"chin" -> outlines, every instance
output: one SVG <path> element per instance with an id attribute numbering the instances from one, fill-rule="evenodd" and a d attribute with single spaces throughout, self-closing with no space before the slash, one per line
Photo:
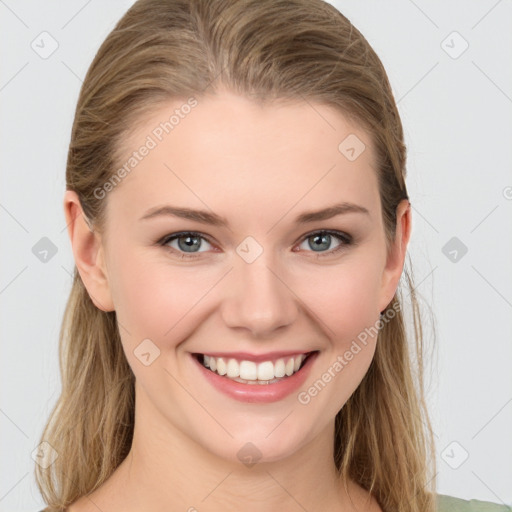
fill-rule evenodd
<path id="1" fill-rule="evenodd" d="M 299 415 L 292 411 L 288 418 L 284 419 L 290 410 L 278 417 L 272 418 L 272 421 L 261 421 L 243 422 L 238 426 L 231 422 L 230 427 L 233 439 L 226 434 L 217 442 L 211 438 L 199 441 L 203 448 L 215 455 L 228 461 L 243 464 L 250 468 L 256 464 L 275 462 L 292 456 L 315 437 L 318 433 L 306 429 L 303 421 L 298 419 Z M 295 416 L 294 420 L 290 420 Z"/>

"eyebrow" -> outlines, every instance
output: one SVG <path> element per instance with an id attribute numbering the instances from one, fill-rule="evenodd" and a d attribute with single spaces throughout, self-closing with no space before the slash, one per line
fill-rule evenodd
<path id="1" fill-rule="evenodd" d="M 177 207 L 169 205 L 156 207 L 149 210 L 138 220 L 146 220 L 162 216 L 171 216 L 181 218 L 219 227 L 229 227 L 229 223 L 225 218 L 213 213 L 203 210 L 198 210 L 182 207 Z M 317 221 L 326 220 L 341 214 L 352 213 L 361 213 L 369 215 L 369 211 L 366 208 L 356 204 L 347 202 L 343 202 L 320 210 L 305 212 L 296 217 L 295 222 L 298 224 L 305 224 Z"/>

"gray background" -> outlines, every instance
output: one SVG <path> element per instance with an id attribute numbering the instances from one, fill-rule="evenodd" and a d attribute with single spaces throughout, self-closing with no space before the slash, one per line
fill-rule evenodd
<path id="1" fill-rule="evenodd" d="M 435 322 L 437 348 L 427 369 L 428 399 L 437 441 L 439 493 L 512 504 L 512 327 L 511 323 L 512 199 L 512 4 L 511 0 L 459 1 L 366 0 L 333 2 L 368 39 L 386 66 L 403 121 L 408 145 L 408 185 L 413 207 L 413 234 L 410 250 L 418 290 L 424 304 L 430 305 Z M 34 511 L 44 506 L 34 482 L 32 455 L 48 415 L 61 390 L 57 353 L 58 334 L 74 265 L 61 204 L 65 187 L 65 161 L 75 106 L 81 81 L 98 47 L 133 0 L 28 1 L 0 0 L 0 38 L 3 51 L 0 77 L 2 181 L 0 192 L 0 219 L 2 238 L 0 289 L 2 355 L 0 397 L 0 511 Z M 44 236 L 56 247 L 43 262 L 37 255 Z M 55 43 L 59 45 L 51 55 L 44 55 Z M 432 327 L 427 327 L 427 339 L 431 339 Z"/>

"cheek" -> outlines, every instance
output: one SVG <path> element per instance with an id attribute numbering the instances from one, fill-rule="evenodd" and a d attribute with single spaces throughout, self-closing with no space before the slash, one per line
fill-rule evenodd
<path id="1" fill-rule="evenodd" d="M 347 259 L 339 265 L 319 267 L 307 272 L 307 280 L 303 280 L 301 285 L 299 278 L 293 285 L 298 295 L 323 323 L 328 337 L 345 339 L 347 335 L 357 334 L 357 330 L 362 330 L 379 317 L 379 304 L 382 269 L 379 261 L 373 257 L 358 256 L 357 258 Z"/>
<path id="2" fill-rule="evenodd" d="M 222 291 L 231 279 L 229 275 L 225 276 L 228 282 L 221 283 L 226 267 L 169 262 L 144 251 L 139 252 L 119 251 L 111 280 L 112 294 L 122 337 L 132 351 L 144 339 L 151 339 L 161 350 L 174 348 L 189 337 L 209 315 L 213 314 L 222 299 Z M 379 289 L 382 270 L 375 250 L 369 249 L 354 256 L 350 255 L 338 265 L 314 264 L 300 265 L 290 270 L 283 270 L 281 278 L 295 292 L 288 295 L 287 300 L 303 303 L 313 315 L 310 321 L 322 327 L 327 338 L 344 342 L 355 336 L 378 318 Z"/>
<path id="3" fill-rule="evenodd" d="M 120 259 L 112 280 L 113 296 L 118 322 L 126 328 L 120 330 L 124 340 L 129 341 L 130 346 L 135 346 L 148 337 L 161 349 L 174 347 L 188 336 L 193 328 L 194 320 L 208 292 L 212 290 L 219 278 L 218 271 L 195 268 L 163 262 L 161 258 L 157 261 L 143 253 Z"/>
<path id="4" fill-rule="evenodd" d="M 374 256 L 379 252 L 368 251 L 367 257 L 360 253 L 356 259 L 346 259 L 343 265 L 315 271 L 314 275 L 309 279 L 308 296 L 304 287 L 302 291 L 308 298 L 308 308 L 312 309 L 330 342 L 316 369 L 312 374 L 298 396 L 299 403 L 314 416 L 321 415 L 325 418 L 333 418 L 354 392 L 366 374 L 374 357 L 378 332 L 379 310 L 379 295 L 383 261 Z"/>

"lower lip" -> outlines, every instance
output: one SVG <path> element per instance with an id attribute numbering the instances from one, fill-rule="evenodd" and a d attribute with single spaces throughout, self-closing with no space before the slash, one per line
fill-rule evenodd
<path id="1" fill-rule="evenodd" d="M 191 356 L 208 382 L 213 385 L 216 389 L 234 399 L 242 402 L 257 403 L 269 403 L 281 400 L 295 391 L 303 384 L 307 377 L 318 352 L 314 352 L 309 356 L 300 370 L 291 376 L 277 382 L 270 384 L 245 384 L 234 381 L 224 376 L 221 376 L 205 367 L 195 356 Z"/>

